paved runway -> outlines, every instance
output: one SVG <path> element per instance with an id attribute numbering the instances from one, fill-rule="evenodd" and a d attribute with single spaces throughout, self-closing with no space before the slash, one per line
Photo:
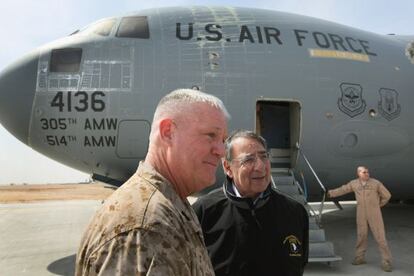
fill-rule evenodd
<path id="1" fill-rule="evenodd" d="M 0 204 L 0 275 L 74 275 L 74 264 L 75 256 L 83 231 L 94 212 L 99 208 L 101 201 L 93 200 L 75 200 L 73 201 L 51 201 L 39 203 L 9 204 Z"/>
<path id="2" fill-rule="evenodd" d="M 12 204 L 0 204 L 0 275 L 73 275 L 75 255 L 79 244 L 81 235 L 90 218 L 102 202 L 95 200 L 75 200 L 73 201 L 53 201 L 38 203 Z M 355 238 L 355 203 L 342 205 L 346 208 L 342 211 L 338 211 L 332 204 L 328 204 L 327 211 L 323 219 L 328 239 L 334 242 L 336 253 L 343 257 L 343 261 L 331 264 L 309 264 L 305 271 L 305 275 L 361 275 L 365 276 L 374 275 L 414 275 L 414 205 L 392 204 L 387 205 L 383 210 L 389 244 L 394 257 L 394 271 L 390 273 L 383 272 L 380 268 L 380 257 L 375 243 L 371 238 L 367 256 L 368 264 L 361 266 L 352 266 L 350 263 L 353 257 Z"/>

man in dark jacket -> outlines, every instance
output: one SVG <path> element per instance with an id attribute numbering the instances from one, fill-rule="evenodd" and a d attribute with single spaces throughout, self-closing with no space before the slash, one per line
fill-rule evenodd
<path id="1" fill-rule="evenodd" d="M 251 131 L 240 130 L 232 134 L 225 142 L 226 154 L 222 164 L 227 177 L 223 186 L 198 199 L 193 207 L 199 219 L 202 228 L 205 241 L 216 275 L 284 275 L 302 275 L 308 259 L 308 217 L 307 212 L 301 204 L 280 194 L 272 189 L 271 182 L 270 162 L 265 140 Z"/>

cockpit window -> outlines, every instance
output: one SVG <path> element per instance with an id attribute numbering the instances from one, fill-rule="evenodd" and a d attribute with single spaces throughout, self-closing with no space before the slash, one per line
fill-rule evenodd
<path id="1" fill-rule="evenodd" d="M 83 30 L 78 33 L 80 33 L 86 35 L 91 34 L 95 34 L 103 36 L 108 36 L 111 32 L 112 29 L 116 22 L 116 19 L 103 19 L 87 27 Z"/>
<path id="2" fill-rule="evenodd" d="M 138 38 L 148 39 L 149 37 L 149 30 L 147 18 L 146 16 L 129 16 L 131 17 L 126 17 L 122 18 L 116 34 L 117 37 Z"/>
<path id="3" fill-rule="evenodd" d="M 52 50 L 51 54 L 50 67 L 50 72 L 57 72 L 74 73 L 79 72 L 81 59 L 82 55 L 82 48 L 65 48 L 63 49 L 56 49 Z"/>

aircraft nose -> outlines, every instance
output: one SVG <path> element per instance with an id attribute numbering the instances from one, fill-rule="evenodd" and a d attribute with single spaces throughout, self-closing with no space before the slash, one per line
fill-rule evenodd
<path id="1" fill-rule="evenodd" d="M 28 144 L 29 127 L 32 108 L 36 87 L 36 80 L 38 64 L 38 55 L 35 53 L 31 53 L 7 67 L 0 73 L 0 123 L 13 135 L 25 144 Z"/>

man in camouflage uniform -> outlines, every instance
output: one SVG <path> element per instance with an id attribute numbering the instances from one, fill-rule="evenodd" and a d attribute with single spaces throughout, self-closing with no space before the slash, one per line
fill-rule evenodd
<path id="1" fill-rule="evenodd" d="M 215 171 L 224 153 L 224 140 L 227 134 L 227 120 L 229 116 L 222 102 L 216 97 L 193 90 L 184 89 L 174 91 L 164 97 L 157 106 L 152 123 L 148 153 L 144 161 L 140 163 L 137 172 L 108 199 L 92 220 L 83 237 L 77 258 L 75 275 L 215 275 L 205 246 L 201 229 L 195 214 L 187 200 L 187 196 L 215 182 Z"/>
<path id="2" fill-rule="evenodd" d="M 365 253 L 367 249 L 368 227 L 369 226 L 378 245 L 382 258 L 382 269 L 388 272 L 392 272 L 392 257 L 387 243 L 381 209 L 388 202 L 391 197 L 390 193 L 379 180 L 370 178 L 368 168 L 361 166 L 357 168 L 358 178 L 336 189 L 328 191 L 328 197 L 332 198 L 347 194 L 354 191 L 357 202 L 357 215 L 356 219 L 357 225 L 357 237 L 355 257 L 352 263 L 354 265 L 358 265 L 365 264 Z"/>

